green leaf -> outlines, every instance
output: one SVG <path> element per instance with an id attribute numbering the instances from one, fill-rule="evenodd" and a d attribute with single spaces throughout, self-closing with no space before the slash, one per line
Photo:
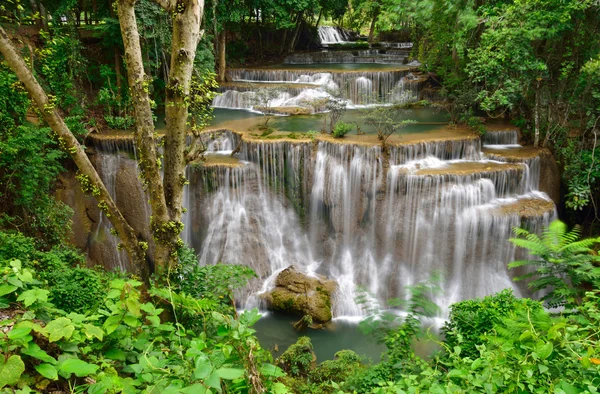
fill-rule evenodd
<path id="1" fill-rule="evenodd" d="M 234 380 L 238 379 L 244 375 L 244 370 L 242 369 L 228 368 L 218 368 L 220 369 L 216 370 L 216 374 L 222 379 L 229 380 Z"/>
<path id="2" fill-rule="evenodd" d="M 85 336 L 90 339 L 95 337 L 101 341 L 102 341 L 104 333 L 104 331 L 99 327 L 92 324 L 83 324 Z"/>
<path id="3" fill-rule="evenodd" d="M 60 367 L 60 371 L 68 373 L 74 373 L 76 376 L 81 377 L 87 376 L 93 374 L 98 370 L 99 366 L 87 363 L 87 362 L 77 359 L 68 359 L 61 363 Z"/>
<path id="4" fill-rule="evenodd" d="M 140 325 L 138 318 L 129 314 L 126 314 L 123 319 L 124 323 L 130 326 L 131 327 L 136 327 Z"/>
<path id="5" fill-rule="evenodd" d="M 75 328 L 70 319 L 63 317 L 61 317 L 48 323 L 44 329 L 45 332 L 49 334 L 49 341 L 52 342 L 58 341 L 62 338 L 69 339 L 72 335 Z"/>
<path id="6" fill-rule="evenodd" d="M 4 296 L 4 295 L 12 293 L 19 288 L 16 286 L 4 284 L 5 285 L 0 285 L 0 296 Z"/>
<path id="7" fill-rule="evenodd" d="M 540 364 L 538 364 L 538 368 L 540 372 L 541 373 L 543 374 L 547 372 L 549 369 L 546 365 Z"/>
<path id="8" fill-rule="evenodd" d="M 9 331 L 7 335 L 9 339 L 17 339 L 25 337 L 31 332 L 31 327 L 16 327 L 18 328 L 14 328 L 10 331 Z"/>
<path id="9" fill-rule="evenodd" d="M 126 356 L 125 352 L 119 349 L 112 348 L 107 351 L 104 355 L 107 358 L 113 360 L 125 361 L 126 357 Z"/>
<path id="10" fill-rule="evenodd" d="M 272 389 L 272 393 L 275 394 L 287 394 L 290 392 L 286 386 L 282 383 L 281 382 L 277 382 L 273 384 Z"/>
<path id="11" fill-rule="evenodd" d="M 56 369 L 53 365 L 46 363 L 45 363 L 35 366 L 36 371 L 39 373 L 47 379 L 56 380 L 58 379 L 58 374 Z"/>
<path id="12" fill-rule="evenodd" d="M 38 302 L 46 302 L 48 299 L 49 290 L 37 289 L 28 290 L 22 293 L 17 299 L 17 301 L 23 301 L 26 307 L 30 307 L 33 303 Z"/>
<path id="13" fill-rule="evenodd" d="M 202 394 L 206 393 L 206 388 L 203 384 L 197 383 L 190 386 L 184 388 L 180 390 L 181 393 L 198 394 Z"/>
<path id="14" fill-rule="evenodd" d="M 194 372 L 194 377 L 197 379 L 206 379 L 211 373 L 213 369 L 213 367 L 210 361 L 207 357 L 200 357 L 195 362 L 196 366 Z"/>
<path id="15" fill-rule="evenodd" d="M 120 315 L 112 315 L 104 322 L 103 327 L 106 332 L 107 336 L 113 332 L 117 329 L 120 324 L 122 320 L 122 316 Z"/>
<path id="16" fill-rule="evenodd" d="M 544 360 L 548 358 L 551 354 L 553 351 L 553 346 L 551 342 L 548 342 L 543 345 L 537 347 L 536 351 L 540 359 Z"/>
<path id="17" fill-rule="evenodd" d="M 35 358 L 45 362 L 55 364 L 57 360 L 50 356 L 35 343 L 29 343 L 27 348 L 20 350 L 22 354 Z"/>
<path id="18" fill-rule="evenodd" d="M 285 373 L 278 367 L 272 364 L 263 364 L 260 371 L 262 375 L 267 376 L 277 377 L 281 377 L 285 376 Z"/>
<path id="19" fill-rule="evenodd" d="M 7 385 L 13 385 L 17 383 L 22 374 L 25 370 L 25 366 L 20 356 L 16 355 L 12 355 L 4 364 L 3 362 L 3 357 L 0 357 L 0 377 L 0 388 L 1 388 Z"/>
<path id="20" fill-rule="evenodd" d="M 220 389 L 220 379 L 217 373 L 217 371 L 213 371 L 213 373 L 203 382 L 208 386 L 216 389 Z"/>

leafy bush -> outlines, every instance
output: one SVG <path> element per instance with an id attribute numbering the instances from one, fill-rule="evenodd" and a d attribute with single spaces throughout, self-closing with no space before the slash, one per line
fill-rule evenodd
<path id="1" fill-rule="evenodd" d="M 550 290 L 542 298 L 551 307 L 564 305 L 570 308 L 575 308 L 579 303 L 585 291 L 585 285 L 591 285 L 596 289 L 600 288 L 600 267 L 597 266 L 600 261 L 600 256 L 591 248 L 595 244 L 600 243 L 600 237 L 579 240 L 581 231 L 577 226 L 569 232 L 565 223 L 557 220 L 550 224 L 548 228 L 544 230 L 541 237 L 524 229 L 514 229 L 515 234 L 520 238 L 514 238 L 510 240 L 514 244 L 527 250 L 537 259 L 516 261 L 508 265 L 512 268 L 523 267 L 532 267 L 536 270 L 515 279 L 517 280 L 532 279 L 528 284 L 533 291 Z"/>
<path id="2" fill-rule="evenodd" d="M 316 367 L 316 358 L 311 341 L 309 337 L 303 336 L 298 339 L 296 343 L 290 346 L 276 361 L 277 365 L 292 376 L 306 376 Z"/>
<path id="3" fill-rule="evenodd" d="M 42 287 L 35 270 L 24 268 L 19 260 L 13 260 L 8 264 L 0 264 L 0 308 L 4 309 L 0 345 L 3 350 L 3 357 L 0 362 L 0 389 L 22 391 L 111 393 L 128 392 L 194 393 L 223 392 L 233 393 L 262 392 L 287 393 L 286 386 L 274 381 L 285 374 L 271 362 L 270 354 L 262 349 L 250 328 L 260 317 L 256 311 L 245 312 L 238 318 L 213 311 L 214 303 L 209 300 L 196 299 L 163 287 L 150 287 L 148 293 L 149 301 L 142 301 L 139 281 L 118 279 L 112 280 L 101 306 L 97 311 L 87 310 L 82 313 L 69 313 L 59 309 L 51 302 L 50 291 Z M 218 336 L 190 330 L 179 322 L 161 321 L 162 305 L 178 310 L 188 308 L 209 323 L 218 327 Z"/>
<path id="4" fill-rule="evenodd" d="M 334 138 L 342 138 L 347 134 L 352 131 L 353 126 L 350 124 L 343 122 L 338 122 L 335 126 L 332 133 Z"/>
<path id="5" fill-rule="evenodd" d="M 70 312 L 84 313 L 87 311 L 93 311 L 102 301 L 106 293 L 106 285 L 103 281 L 101 276 L 98 272 L 85 268 L 73 268 L 50 272 L 46 277 L 50 286 L 50 300 L 60 309 Z"/>
<path id="6" fill-rule="evenodd" d="M 540 303 L 526 298 L 522 299 L 517 299 L 509 288 L 498 293 L 483 298 L 462 301 L 451 305 L 449 319 L 442 328 L 445 338 L 445 342 L 452 350 L 456 345 L 462 348 L 461 355 L 477 359 L 479 353 L 476 347 L 484 342 L 484 334 L 492 331 L 495 325 L 499 323 L 501 319 L 511 314 L 524 310 L 537 311 L 543 309 Z"/>
<path id="7" fill-rule="evenodd" d="M 104 118 L 109 128 L 114 129 L 123 130 L 132 129 L 135 125 L 135 119 L 131 116 L 128 115 L 124 116 L 119 116 L 105 115 Z"/>
<path id="8" fill-rule="evenodd" d="M 362 368 L 361 357 L 351 350 L 342 350 L 335 353 L 333 360 L 326 360 L 319 364 L 314 370 L 310 372 L 310 379 L 316 383 L 322 383 L 331 381 L 336 382 L 343 382 L 349 377 L 355 374 Z"/>

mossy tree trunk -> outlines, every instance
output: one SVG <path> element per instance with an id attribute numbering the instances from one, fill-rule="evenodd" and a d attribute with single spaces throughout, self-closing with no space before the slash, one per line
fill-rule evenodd
<path id="1" fill-rule="evenodd" d="M 148 267 L 145 255 L 147 244 L 140 239 L 121 213 L 80 145 L 22 58 L 12 45 L 6 32 L 0 26 L 0 51 L 9 65 L 24 85 L 43 115 L 45 120 L 53 130 L 78 167 L 85 191 L 91 192 L 99 201 L 99 205 L 106 213 L 127 251 L 132 262 L 146 279 L 151 268 L 162 271 L 176 262 L 176 251 L 183 244 L 179 236 L 183 228 L 181 220 L 182 211 L 183 189 L 186 182 L 184 173 L 187 162 L 186 157 L 194 157 L 186 149 L 189 98 L 194 60 L 197 46 L 202 34 L 200 30 L 204 0 L 154 0 L 173 17 L 173 29 L 170 73 L 167 85 L 166 110 L 167 129 L 164 139 L 164 158 L 159 155 L 151 108 L 150 87 L 151 79 L 144 70 L 140 40 L 134 8 L 136 0 L 118 0 L 117 5 L 119 20 L 124 44 L 129 88 L 133 103 L 136 123 L 135 133 L 135 143 L 139 153 L 139 167 L 149 198 L 152 211 L 151 227 L 156 246 L 153 267 Z M 164 176 L 160 175 L 164 160 Z"/>

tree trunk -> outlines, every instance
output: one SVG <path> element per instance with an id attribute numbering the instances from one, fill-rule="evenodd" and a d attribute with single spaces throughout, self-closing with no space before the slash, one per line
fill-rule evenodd
<path id="1" fill-rule="evenodd" d="M 540 133 L 540 121 L 539 106 L 540 102 L 539 93 L 539 81 L 536 82 L 535 97 L 534 120 L 535 133 L 534 136 L 534 147 L 537 148 L 539 147 Z"/>
<path id="2" fill-rule="evenodd" d="M 220 33 L 219 31 L 218 39 L 219 43 L 218 44 L 218 51 L 219 55 L 218 60 L 218 82 L 224 82 L 226 77 L 226 31 L 224 25 Z"/>
<path id="3" fill-rule="evenodd" d="M 31 72 L 24 61 L 12 45 L 8 36 L 2 27 L 0 27 L 0 50 L 6 62 L 23 84 L 38 108 L 44 119 L 56 134 L 62 147 L 70 154 L 81 174 L 82 188 L 87 192 L 91 192 L 99 202 L 99 207 L 104 211 L 116 230 L 129 255 L 132 263 L 143 277 L 147 279 L 149 277 L 145 260 L 145 253 L 138 241 L 136 233 L 122 215 L 86 154 L 75 137 L 64 122 L 58 111 L 50 101 L 48 97 Z"/>
<path id="4" fill-rule="evenodd" d="M 375 26 L 380 12 L 378 7 L 374 12 L 370 27 L 368 39 L 368 41 L 371 45 L 372 44 L 374 40 L 374 36 Z"/>
<path id="5" fill-rule="evenodd" d="M 291 39 L 288 48 L 288 53 L 290 53 L 294 51 L 299 35 L 300 27 L 301 29 L 302 21 L 303 11 L 302 11 L 297 14 L 296 21 L 296 25 Z"/>
<path id="6" fill-rule="evenodd" d="M 173 25 L 171 62 L 169 79 L 166 88 L 166 116 L 167 128 L 164 149 L 165 155 L 164 178 L 164 192 L 170 221 L 167 227 L 154 233 L 157 238 L 167 246 L 170 258 L 169 264 L 176 263 L 176 251 L 181 242 L 179 236 L 183 228 L 181 220 L 184 184 L 186 184 L 185 171 L 187 164 L 185 156 L 188 118 L 189 97 L 196 49 L 202 34 L 200 30 L 204 4 L 204 0 L 187 0 L 182 8 L 179 0 L 173 10 Z"/>
<path id="7" fill-rule="evenodd" d="M 321 8 L 316 22 L 315 25 L 316 28 L 318 28 L 318 26 L 322 17 L 323 11 L 323 9 Z"/>

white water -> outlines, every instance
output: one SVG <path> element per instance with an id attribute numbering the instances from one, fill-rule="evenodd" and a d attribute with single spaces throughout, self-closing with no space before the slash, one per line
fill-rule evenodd
<path id="1" fill-rule="evenodd" d="M 318 32 L 321 44 L 327 45 L 328 44 L 336 44 L 343 43 L 347 42 L 344 34 L 339 28 L 330 26 L 318 26 Z"/>

